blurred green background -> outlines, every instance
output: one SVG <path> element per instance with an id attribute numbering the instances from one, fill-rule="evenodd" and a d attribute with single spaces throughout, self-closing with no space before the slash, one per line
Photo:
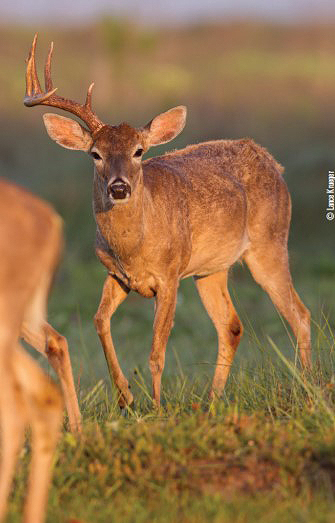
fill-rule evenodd
<path id="1" fill-rule="evenodd" d="M 250 137 L 267 148 L 285 168 L 285 177 L 292 196 L 293 212 L 289 245 L 291 266 L 296 289 L 313 314 L 313 342 L 327 351 L 334 343 L 326 333 L 327 323 L 335 329 L 335 222 L 326 221 L 326 194 L 328 170 L 335 170 L 335 23 L 283 23 L 243 20 L 193 23 L 187 25 L 154 27 L 136 23 L 130 19 L 104 16 L 88 25 L 62 28 L 43 24 L 33 26 L 2 25 L 0 32 L 0 175 L 20 183 L 51 202 L 65 221 L 66 247 L 50 301 L 50 322 L 68 338 L 77 382 L 84 389 L 107 375 L 107 369 L 92 319 L 99 303 L 105 272 L 95 257 L 94 248 L 95 225 L 91 207 L 92 161 L 83 154 L 60 148 L 49 139 L 44 129 L 41 115 L 50 109 L 23 107 L 25 61 L 35 30 L 39 32 L 37 56 L 40 74 L 50 40 L 54 40 L 53 79 L 61 95 L 80 101 L 84 99 L 88 85 L 95 80 L 94 107 L 100 118 L 113 125 L 125 120 L 136 126 L 145 124 L 155 115 L 176 105 L 185 104 L 188 108 L 187 126 L 181 136 L 171 144 L 151 150 L 150 155 L 191 143 L 212 139 Z M 175 325 L 168 345 L 165 380 L 177 373 L 187 375 L 194 380 L 211 378 L 216 357 L 216 336 L 190 279 L 180 286 Z M 281 349 L 293 355 L 292 345 L 284 325 L 266 294 L 252 280 L 246 267 L 238 265 L 231 270 L 230 287 L 232 297 L 245 328 L 245 334 L 238 351 L 235 367 L 250 369 L 255 359 L 263 358 L 269 346 L 266 336 L 271 336 Z M 132 293 L 112 318 L 112 332 L 122 367 L 129 378 L 138 366 L 150 382 L 147 366 L 152 331 L 153 303 Z"/>

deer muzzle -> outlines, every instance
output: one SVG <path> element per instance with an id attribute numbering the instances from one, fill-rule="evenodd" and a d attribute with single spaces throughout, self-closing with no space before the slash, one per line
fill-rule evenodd
<path id="1" fill-rule="evenodd" d="M 131 188 L 128 182 L 125 181 L 121 179 L 117 179 L 112 182 L 109 182 L 108 186 L 107 187 L 107 193 L 108 195 L 112 200 L 120 202 L 128 200 L 131 194 Z"/>

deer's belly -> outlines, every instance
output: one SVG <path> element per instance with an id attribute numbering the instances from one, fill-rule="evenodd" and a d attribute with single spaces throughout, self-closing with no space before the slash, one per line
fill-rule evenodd
<path id="1" fill-rule="evenodd" d="M 250 242 L 247 234 L 245 233 L 238 238 L 222 238 L 218 237 L 210 239 L 207 236 L 206 241 L 193 244 L 191 257 L 189 262 L 181 277 L 182 279 L 192 275 L 203 276 L 226 270 L 232 265 L 241 257 L 248 247 Z"/>

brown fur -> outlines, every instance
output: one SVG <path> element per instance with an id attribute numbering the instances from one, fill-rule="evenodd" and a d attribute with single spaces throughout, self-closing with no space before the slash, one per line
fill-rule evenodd
<path id="1" fill-rule="evenodd" d="M 0 210 L 6 217 L 0 227 L 0 233 L 3 241 L 11 242 L 15 248 L 12 253 L 13 260 L 0 270 L 6 270 L 6 274 L 0 274 L 2 285 L 9 285 L 12 290 L 12 293 L 3 288 L 4 293 L 13 303 L 8 302 L 6 310 L 3 314 L 11 313 L 11 306 L 15 311 L 16 295 L 12 287 L 14 281 L 19 289 L 28 285 L 27 274 L 31 270 L 38 269 L 38 264 L 34 261 L 33 267 L 29 269 L 26 265 L 19 267 L 18 245 L 22 243 L 19 238 L 26 232 L 34 244 L 37 253 L 49 231 L 50 225 L 50 207 L 26 191 L 19 189 L 0 179 L 0 187 L 1 195 Z M 32 324 L 29 317 L 24 317 L 20 327 L 20 336 L 42 354 L 47 357 L 49 362 L 59 376 L 64 394 L 65 402 L 69 417 L 69 421 L 72 432 L 81 431 L 81 417 L 73 379 L 70 357 L 66 338 L 57 332 L 51 325 L 45 322 L 36 326 Z M 13 230 L 9 234 L 9 224 Z M 35 236 L 31 237 L 36 227 Z M 17 275 L 18 267 L 21 271 Z M 31 248 L 29 243 L 27 249 Z M 38 208 L 38 213 L 34 210 Z M 22 253 L 23 258 L 26 253 Z M 18 235 L 16 239 L 16 230 Z M 33 286 L 33 277 L 31 281 Z"/>
<path id="2" fill-rule="evenodd" d="M 40 350 L 45 351 L 46 341 L 45 315 L 48 291 L 62 246 L 61 221 L 54 211 L 46 204 L 26 191 L 0 179 L 0 250 L 1 254 L 0 265 L 0 381 L 1 385 L 0 406 L 1 438 L 0 511 L 0 521 L 4 518 L 7 498 L 9 493 L 18 453 L 23 440 L 25 425 L 30 424 L 32 431 L 32 460 L 24 519 L 26 523 L 43 523 L 51 470 L 51 464 L 62 418 L 62 400 L 58 389 L 17 343 L 23 324 L 43 340 Z"/>

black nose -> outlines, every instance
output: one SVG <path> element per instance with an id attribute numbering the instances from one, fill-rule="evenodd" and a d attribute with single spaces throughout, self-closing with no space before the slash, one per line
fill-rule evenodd
<path id="1" fill-rule="evenodd" d="M 127 183 L 122 180 L 116 180 L 107 186 L 107 194 L 116 200 L 120 200 L 125 199 L 129 194 L 129 197 L 131 193 L 131 189 L 128 183 Z"/>

